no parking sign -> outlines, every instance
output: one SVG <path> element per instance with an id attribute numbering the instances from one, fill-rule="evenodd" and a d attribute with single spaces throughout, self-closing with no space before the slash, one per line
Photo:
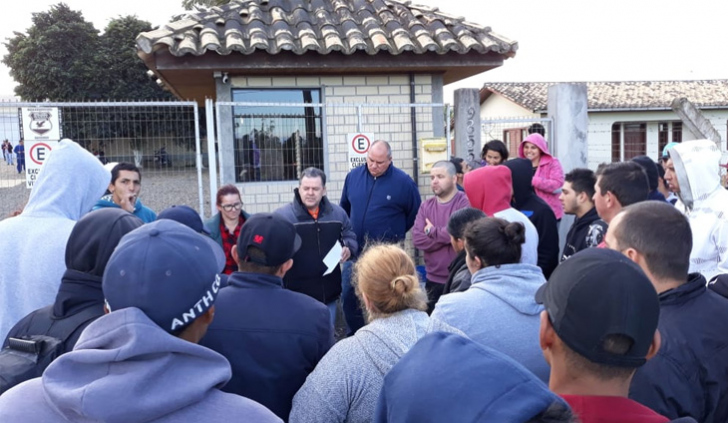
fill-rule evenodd
<path id="1" fill-rule="evenodd" d="M 30 141 L 25 143 L 25 154 L 26 158 L 25 162 L 26 168 L 26 184 L 27 188 L 32 188 L 37 178 L 43 164 L 47 159 L 53 149 L 58 145 L 58 141 Z"/>
<path id="2" fill-rule="evenodd" d="M 373 134 L 369 133 L 352 133 L 347 134 L 349 169 L 350 170 L 360 166 L 366 162 L 367 154 L 373 140 Z"/>

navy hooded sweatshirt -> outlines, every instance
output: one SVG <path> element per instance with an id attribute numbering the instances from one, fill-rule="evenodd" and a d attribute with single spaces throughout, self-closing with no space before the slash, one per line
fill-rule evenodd
<path id="1" fill-rule="evenodd" d="M 571 414 L 568 405 L 527 369 L 503 354 L 458 335 L 441 332 L 437 332 L 424 337 L 416 344 L 393 367 L 385 377 L 373 420 L 377 423 L 395 422 L 399 423 L 460 422 L 526 422 L 550 408 L 549 412 Z"/>
<path id="2" fill-rule="evenodd" d="M 542 199 L 536 195 L 531 182 L 533 173 L 531 162 L 526 159 L 517 158 L 507 161 L 504 165 L 511 170 L 514 191 L 513 206 L 528 217 L 535 226 L 539 236 L 537 265 L 541 268 L 547 280 L 558 264 L 559 260 L 559 246 L 558 223 L 551 207 Z"/>

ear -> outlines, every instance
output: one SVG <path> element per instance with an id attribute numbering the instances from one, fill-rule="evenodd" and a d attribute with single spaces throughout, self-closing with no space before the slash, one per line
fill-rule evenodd
<path id="1" fill-rule="evenodd" d="M 627 256 L 630 260 L 638 264 L 641 264 L 642 255 L 636 250 L 635 249 L 630 247 L 623 251 L 623 254 Z"/>
<path id="2" fill-rule="evenodd" d="M 110 183 L 108 186 L 108 191 L 113 194 L 114 190 L 114 184 Z"/>
<path id="3" fill-rule="evenodd" d="M 326 186 L 324 186 L 322 191 L 322 195 L 325 196 L 327 195 L 327 191 Z"/>
<path id="4" fill-rule="evenodd" d="M 660 347 L 661 347 L 661 335 L 659 331 L 660 330 L 656 330 L 651 344 L 645 359 L 649 360 L 648 361 L 654 357 L 657 353 L 658 352 Z"/>
<path id="5" fill-rule="evenodd" d="M 292 258 L 290 259 L 289 259 L 281 265 L 280 269 L 281 275 L 285 275 L 291 268 L 294 262 Z"/>
<path id="6" fill-rule="evenodd" d="M 552 354 L 554 343 L 557 337 L 557 336 L 551 324 L 548 316 L 548 312 L 545 310 L 540 313 L 539 343 L 544 357 L 547 363 L 551 366 L 552 364 Z"/>
<path id="7" fill-rule="evenodd" d="M 483 263 L 480 258 L 481 257 L 475 256 L 471 256 L 471 261 L 477 265 L 475 266 L 479 269 L 481 269 L 484 267 Z"/>
<path id="8" fill-rule="evenodd" d="M 207 325 L 211 324 L 214 319 L 215 311 L 215 307 L 214 305 L 199 317 L 205 325 Z"/>
<path id="9" fill-rule="evenodd" d="M 588 197 L 586 193 L 586 192 L 581 191 L 583 192 L 578 193 L 576 197 L 577 201 L 578 204 L 582 204 L 591 200 L 593 200 Z"/>
<path id="10" fill-rule="evenodd" d="M 364 303 L 365 309 L 370 310 L 371 310 L 371 305 L 370 301 L 364 293 L 359 294 L 361 295 L 362 302 Z"/>
<path id="11" fill-rule="evenodd" d="M 239 263 L 239 258 L 238 254 L 237 245 L 233 245 L 231 248 L 231 255 L 233 259 L 236 263 Z"/>

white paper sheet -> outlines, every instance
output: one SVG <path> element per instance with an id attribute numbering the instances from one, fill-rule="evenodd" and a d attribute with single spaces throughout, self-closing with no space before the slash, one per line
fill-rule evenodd
<path id="1" fill-rule="evenodd" d="M 335 268 L 339 265 L 341 258 L 343 248 L 338 240 L 324 258 L 323 262 L 327 267 L 327 269 L 322 276 L 325 276 L 333 272 Z"/>

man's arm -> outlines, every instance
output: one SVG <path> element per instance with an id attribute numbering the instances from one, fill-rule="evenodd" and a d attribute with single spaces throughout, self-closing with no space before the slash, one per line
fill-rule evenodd
<path id="1" fill-rule="evenodd" d="M 344 185 L 341 196 L 339 205 L 346 213 L 349 217 L 351 214 L 351 206 L 350 202 L 348 198 L 348 193 L 349 173 L 345 179 Z"/>
<path id="2" fill-rule="evenodd" d="M 350 220 L 344 211 L 341 216 L 342 222 L 342 239 L 344 246 L 349 249 L 349 257 L 347 257 L 347 260 L 353 257 L 355 257 L 358 252 L 358 245 L 356 235 L 353 230 L 351 224 Z"/>
<path id="3" fill-rule="evenodd" d="M 406 215 L 406 221 L 405 232 L 409 231 L 413 226 L 415 222 L 419 209 L 421 205 L 421 197 L 416 184 L 411 178 L 407 177 L 409 181 L 410 192 L 409 193 L 409 197 L 406 203 L 405 211 Z"/>
<path id="4" fill-rule="evenodd" d="M 431 252 L 440 249 L 444 245 L 450 245 L 450 238 L 445 227 L 437 227 L 431 224 L 426 214 L 426 203 L 420 207 L 416 217 L 412 232 L 412 238 L 414 246 L 419 249 L 426 252 Z"/>

